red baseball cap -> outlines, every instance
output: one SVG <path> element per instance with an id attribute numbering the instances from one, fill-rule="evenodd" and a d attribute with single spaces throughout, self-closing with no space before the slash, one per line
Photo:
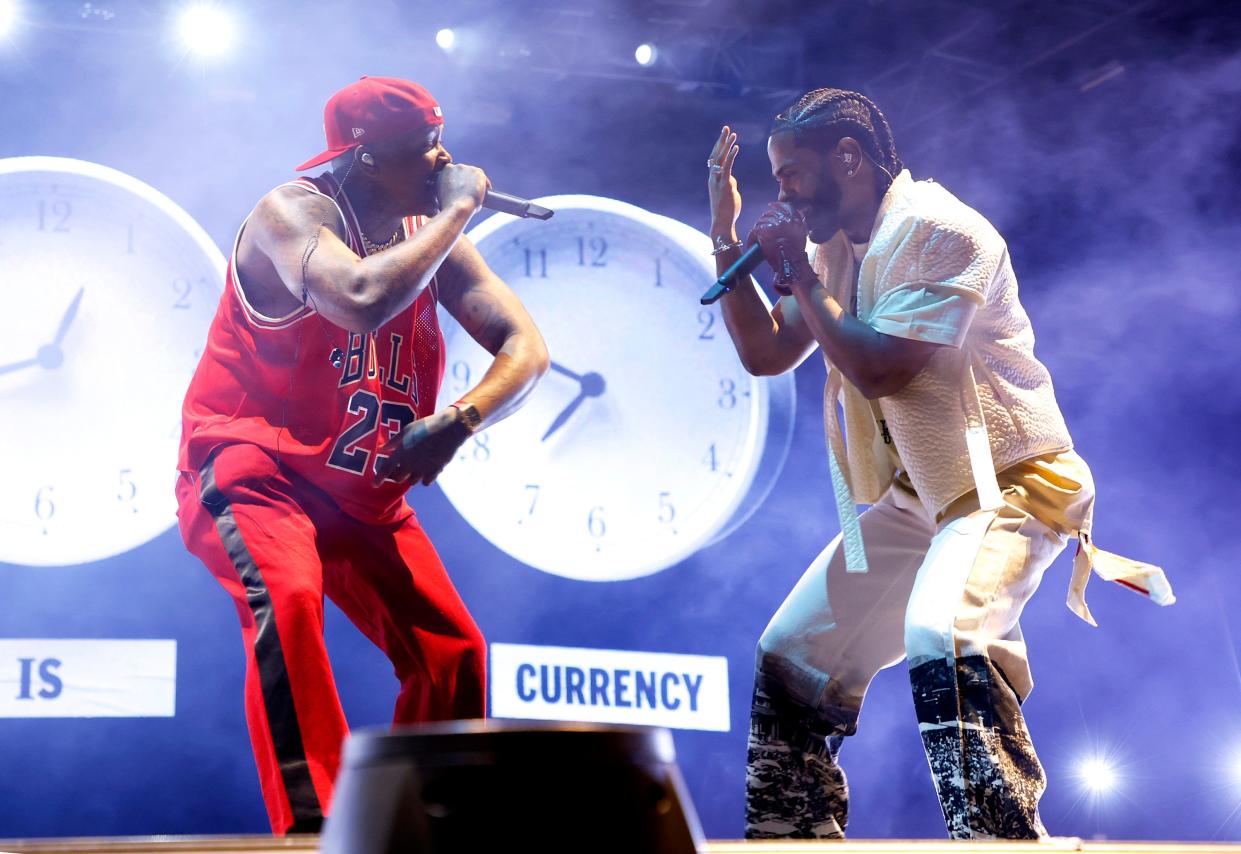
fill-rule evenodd
<path id="1" fill-rule="evenodd" d="M 326 150 L 296 167 L 296 171 L 303 171 L 322 164 L 362 144 L 387 140 L 415 132 L 424 128 L 443 124 L 441 108 L 430 93 L 417 83 L 397 78 L 363 76 L 360 80 L 341 89 L 330 97 L 324 109 L 324 124 L 327 146 Z"/>

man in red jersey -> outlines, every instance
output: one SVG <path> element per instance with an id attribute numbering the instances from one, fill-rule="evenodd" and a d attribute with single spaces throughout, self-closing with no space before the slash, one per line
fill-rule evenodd
<path id="1" fill-rule="evenodd" d="M 470 435 L 516 410 L 549 366 L 542 336 L 516 297 L 485 263 L 463 232 L 490 184 L 481 169 L 454 163 L 442 143 L 442 110 L 425 88 L 409 81 L 365 76 L 332 96 L 325 109 L 327 150 L 298 167 L 299 171 L 330 163 L 330 171 L 279 186 L 263 197 L 238 231 L 224 292 L 185 402 L 177 489 L 182 538 L 232 596 L 240 617 L 247 654 L 245 707 L 266 806 L 275 833 L 317 831 L 328 809 L 347 726 L 336 691 L 322 635 L 324 593 L 391 659 L 400 682 L 394 723 L 481 717 L 485 714 L 485 643 L 403 495 L 412 483 L 430 484 Z M 445 356 L 435 308 L 440 303 L 495 357 L 489 371 L 459 402 L 435 411 Z"/>

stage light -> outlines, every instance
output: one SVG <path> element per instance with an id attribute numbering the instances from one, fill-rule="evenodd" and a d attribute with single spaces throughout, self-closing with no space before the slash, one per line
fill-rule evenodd
<path id="1" fill-rule="evenodd" d="M 1097 797 L 1111 792 L 1117 787 L 1118 777 L 1115 767 L 1104 759 L 1097 757 L 1090 757 L 1080 762 L 1077 767 L 1077 775 L 1083 786 L 1091 793 Z"/>
<path id="2" fill-rule="evenodd" d="M 450 28 L 444 28 L 437 31 L 435 38 L 436 43 L 445 53 L 452 52 L 456 44 L 456 34 L 454 30 Z"/>
<path id="3" fill-rule="evenodd" d="M 1233 752 L 1225 774 L 1230 777 L 1235 786 L 1241 786 L 1241 749 L 1238 749 Z"/>
<path id="4" fill-rule="evenodd" d="M 185 9 L 180 18 L 180 34 L 185 45 L 193 52 L 203 56 L 218 56 L 228 51 L 234 39 L 234 22 L 230 15 L 221 7 L 212 3 L 201 3 Z"/>
<path id="5" fill-rule="evenodd" d="M 654 64 L 658 56 L 658 52 L 654 45 L 647 43 L 642 43 L 634 50 L 634 57 L 637 62 L 644 67 L 648 67 Z"/>
<path id="6" fill-rule="evenodd" d="M 0 38 L 6 37 L 10 34 L 16 23 L 18 12 L 17 3 L 13 0 L 0 0 Z"/>

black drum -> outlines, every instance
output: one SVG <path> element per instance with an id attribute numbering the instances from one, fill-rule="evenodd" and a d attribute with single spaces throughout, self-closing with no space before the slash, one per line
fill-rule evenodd
<path id="1" fill-rule="evenodd" d="M 360 731 L 350 736 L 321 845 L 322 854 L 448 854 L 505 850 L 623 854 L 693 854 L 701 847 L 701 830 L 676 765 L 672 736 L 666 729 L 570 723 L 534 723 L 490 720 L 443 723 L 385 731 Z"/>

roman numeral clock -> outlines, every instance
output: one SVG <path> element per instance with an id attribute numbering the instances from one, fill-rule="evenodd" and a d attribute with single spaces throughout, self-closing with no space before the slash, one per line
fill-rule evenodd
<path id="1" fill-rule="evenodd" d="M 538 200 L 557 213 L 547 222 L 495 214 L 469 232 L 490 267 L 517 292 L 547 340 L 553 367 L 520 412 L 471 438 L 437 480 L 454 506 L 483 537 L 521 562 L 558 576 L 604 582 L 639 577 L 668 568 L 735 529 L 761 503 L 779 475 L 791 440 L 795 395 L 792 373 L 772 378 L 753 378 L 741 367 L 717 306 L 701 306 L 698 299 L 716 277 L 710 238 L 687 225 L 613 199 L 571 194 Z M 458 400 L 480 379 L 492 359 L 446 312 L 440 312 L 449 354 L 440 405 Z"/>
<path id="2" fill-rule="evenodd" d="M 56 156 L 0 159 L 0 279 L 4 308 L 0 318 L 0 562 L 37 566 L 77 564 L 120 554 L 159 535 L 175 523 L 176 454 L 180 436 L 180 406 L 222 288 L 225 260 L 207 234 L 180 207 L 151 187 L 112 168 Z"/>

